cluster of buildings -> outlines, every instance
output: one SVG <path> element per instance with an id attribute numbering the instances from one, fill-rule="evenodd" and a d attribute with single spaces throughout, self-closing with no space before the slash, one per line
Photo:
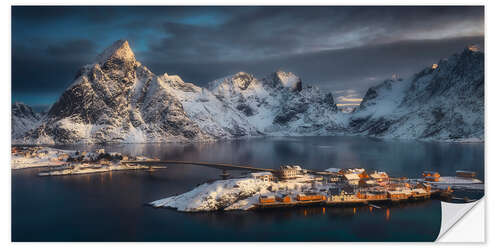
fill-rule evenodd
<path id="1" fill-rule="evenodd" d="M 68 161 L 78 163 L 91 163 L 95 164 L 96 163 L 102 165 L 110 165 L 118 162 L 124 160 L 124 161 L 129 160 L 129 156 L 119 153 L 108 153 L 103 149 L 98 149 L 93 152 L 81 151 L 76 151 L 72 156 L 66 160 Z"/>
<path id="2" fill-rule="evenodd" d="M 101 148 L 94 150 L 87 151 L 65 150 L 47 147 L 37 147 L 11 146 L 12 160 L 11 158 L 12 169 L 33 168 L 44 168 L 47 170 L 37 173 L 40 176 L 68 175 L 93 173 L 124 170 L 137 170 L 141 169 L 148 170 L 152 170 L 160 167 L 147 166 L 129 162 L 132 161 L 146 161 L 151 159 L 142 156 L 132 157 L 125 154 L 107 152 Z"/>
<path id="3" fill-rule="evenodd" d="M 300 166 L 296 165 L 284 165 L 279 167 L 281 168 L 277 172 L 271 173 L 273 172 L 262 172 L 250 173 L 250 177 L 257 179 L 259 179 L 265 181 L 269 181 L 290 180 L 295 179 L 299 177 L 303 177 L 306 173 L 307 175 L 307 170 L 301 168 Z"/>
<path id="4" fill-rule="evenodd" d="M 12 146 L 11 149 L 11 153 L 13 156 L 17 156 L 26 158 L 30 159 L 35 158 L 43 160 L 46 160 L 53 163 L 62 162 L 74 163 L 91 164 L 110 165 L 114 162 L 124 161 L 131 160 L 136 160 L 136 157 L 130 157 L 126 155 L 119 153 L 107 153 L 104 149 L 100 148 L 93 151 L 78 151 L 62 150 L 36 146 L 34 147 L 30 147 Z"/>
<path id="5" fill-rule="evenodd" d="M 425 181 L 438 182 L 440 179 L 440 174 L 438 172 L 432 171 L 425 171 L 422 173 L 422 177 L 423 177 Z"/>
<path id="6" fill-rule="evenodd" d="M 11 147 L 11 154 L 14 156 L 20 156 L 28 158 L 33 158 L 37 157 L 40 158 L 45 157 L 49 154 L 48 150 L 42 147 L 22 147 L 15 146 Z"/>
<path id="7" fill-rule="evenodd" d="M 343 169 L 335 169 L 335 171 L 312 171 L 303 169 L 299 166 L 295 165 L 287 165 L 274 172 L 267 172 L 251 173 L 250 177 L 264 181 L 275 182 L 281 182 L 287 184 L 306 184 L 297 189 L 292 188 L 290 189 L 273 191 L 266 195 L 260 195 L 258 205 L 263 206 L 304 204 L 313 203 L 338 204 L 351 203 L 363 203 L 379 201 L 400 201 L 412 199 L 425 199 L 430 198 L 433 191 L 431 185 L 425 182 L 411 182 L 406 178 L 390 178 L 386 172 L 378 171 L 367 171 L 363 168 Z M 439 180 L 439 173 L 427 171 L 423 175 L 426 181 L 434 181 Z"/>

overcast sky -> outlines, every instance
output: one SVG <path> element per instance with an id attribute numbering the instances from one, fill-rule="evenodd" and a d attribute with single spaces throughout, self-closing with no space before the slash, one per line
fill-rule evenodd
<path id="1" fill-rule="evenodd" d="M 52 104 L 71 83 L 80 66 L 93 62 L 97 54 L 117 39 L 127 39 L 139 60 L 155 73 L 178 74 L 186 81 L 202 86 L 212 80 L 241 71 L 245 71 L 261 77 L 277 70 L 291 71 L 300 76 L 306 85 L 314 85 L 334 93 L 339 103 L 362 97 L 367 89 L 394 74 L 406 77 L 439 60 L 461 51 L 467 45 L 473 43 L 484 46 L 484 7 L 465 6 L 461 7 L 345 7 L 12 7 L 12 101 L 20 101 L 36 106 Z"/>

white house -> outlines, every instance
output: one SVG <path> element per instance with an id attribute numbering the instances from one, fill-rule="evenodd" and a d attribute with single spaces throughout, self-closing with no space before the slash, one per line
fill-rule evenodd
<path id="1" fill-rule="evenodd" d="M 350 185 L 359 185 L 360 178 L 358 174 L 350 173 L 346 174 L 344 174 L 344 176 L 347 181 Z"/>
<path id="2" fill-rule="evenodd" d="M 258 172 L 256 173 L 250 173 L 250 176 L 255 179 L 258 179 L 264 181 L 271 181 L 275 178 L 273 178 L 273 174 L 270 172 Z"/>
<path id="3" fill-rule="evenodd" d="M 296 178 L 298 176 L 296 175 L 302 174 L 302 169 L 300 166 L 296 165 L 293 166 L 289 165 L 283 165 L 285 166 L 281 166 L 280 169 L 279 174 L 281 178 L 286 179 Z"/>

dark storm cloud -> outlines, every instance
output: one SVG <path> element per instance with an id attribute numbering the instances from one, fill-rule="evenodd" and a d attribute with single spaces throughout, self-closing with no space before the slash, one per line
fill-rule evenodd
<path id="1" fill-rule="evenodd" d="M 160 58 L 160 60 L 184 61 L 203 60 L 211 61 L 215 60 L 234 61 L 249 60 L 261 58 L 332 49 L 338 49 L 386 43 L 411 39 L 437 39 L 477 35 L 483 35 L 483 8 L 461 7 L 339 7 L 332 8 L 322 7 L 291 7 L 287 8 L 273 7 L 255 9 L 234 17 L 221 25 L 210 27 L 202 27 L 194 25 L 166 22 L 163 26 L 166 37 L 158 41 L 151 41 L 151 50 L 146 55 L 148 59 Z"/>
<path id="2" fill-rule="evenodd" d="M 38 41 L 32 43 L 13 45 L 12 50 L 12 90 L 14 95 L 17 92 L 42 93 L 45 95 L 48 93 L 61 92 L 70 84 L 79 68 L 85 64 L 90 62 L 95 57 L 97 52 L 95 43 L 89 40 L 80 39 L 82 40 L 71 40 L 55 44 Z"/>
<path id="3" fill-rule="evenodd" d="M 183 79 L 202 85 L 211 80 L 240 71 L 245 71 L 262 76 L 278 69 L 293 71 L 302 77 L 306 83 L 319 85 L 325 89 L 339 91 L 351 89 L 361 93 L 369 86 L 395 73 L 405 76 L 441 58 L 459 51 L 469 43 L 484 43 L 484 7 L 385 7 L 324 7 L 158 7 L 74 7 L 54 6 L 50 7 L 12 7 L 12 82 L 13 96 L 28 102 L 24 96 L 49 95 L 57 97 L 72 81 L 75 74 L 82 65 L 93 62 L 96 55 L 115 40 L 123 38 L 128 39 L 138 59 L 156 73 L 179 74 Z"/>
<path id="4" fill-rule="evenodd" d="M 52 56 L 57 57 L 67 58 L 69 56 L 73 57 L 76 56 L 80 56 L 92 54 L 96 54 L 96 46 L 94 42 L 86 39 L 79 40 L 73 40 L 65 42 L 61 44 L 54 44 L 48 45 L 47 49 L 47 53 Z"/>
<path id="5" fill-rule="evenodd" d="M 221 15 L 236 15 L 254 8 L 252 7 L 237 8 L 220 6 L 221 7 L 212 7 L 208 6 L 200 7 L 195 6 L 191 7 L 177 6 L 121 6 L 117 7 L 113 6 L 45 6 L 41 7 L 37 6 L 14 6 L 12 9 L 12 19 L 22 21 L 31 21 L 39 23 L 47 23 L 65 21 L 69 19 L 83 20 L 100 25 L 105 24 L 104 21 L 109 22 L 125 22 L 128 20 L 136 20 L 132 23 L 141 24 L 140 28 L 170 19 L 175 20 L 210 13 Z"/>
<path id="6" fill-rule="evenodd" d="M 168 74 L 178 74 L 186 81 L 191 81 L 203 86 L 208 81 L 205 79 L 214 79 L 240 71 L 246 71 L 261 77 L 277 70 L 293 71 L 300 76 L 306 84 L 317 85 L 329 90 L 353 89 L 363 93 L 366 89 L 395 74 L 405 78 L 441 59 L 462 51 L 467 44 L 478 44 L 483 47 L 483 37 L 462 37 L 458 38 L 437 40 L 423 40 L 403 41 L 380 45 L 375 45 L 345 49 L 327 50 L 262 60 L 234 62 L 198 63 L 173 63 L 167 62 L 150 64 L 154 72 L 164 68 Z"/>

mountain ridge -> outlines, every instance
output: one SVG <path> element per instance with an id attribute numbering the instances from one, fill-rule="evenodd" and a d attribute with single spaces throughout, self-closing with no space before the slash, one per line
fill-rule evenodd
<path id="1" fill-rule="evenodd" d="M 359 108 L 353 115 L 350 122 L 351 133 L 380 137 L 429 139 L 442 140 L 453 140 L 457 141 L 471 139 L 484 141 L 484 54 L 468 47 L 460 53 L 453 55 L 449 58 L 440 60 L 437 64 L 426 68 L 407 79 L 391 79 L 371 88 L 367 91 Z"/>
<path id="2" fill-rule="evenodd" d="M 272 136 L 333 135 L 339 134 L 411 139 L 452 140 L 484 139 L 484 53 L 469 49 L 440 61 L 437 68 L 429 67 L 407 79 L 390 79 L 368 89 L 359 107 L 351 115 L 339 112 L 332 94 L 323 92 L 317 87 L 303 86 L 301 78 L 289 72 L 276 71 L 260 79 L 244 71 L 211 81 L 205 88 L 183 81 L 179 75 L 156 75 L 138 61 L 126 40 L 118 40 L 98 55 L 95 62 L 82 67 L 71 84 L 43 117 L 29 116 L 28 122 L 20 123 L 13 105 L 12 138 L 14 143 L 45 144 L 102 143 L 135 143 L 181 141 L 207 141 L 264 135 Z M 467 116 L 467 112 L 476 112 L 473 118 Z"/>

